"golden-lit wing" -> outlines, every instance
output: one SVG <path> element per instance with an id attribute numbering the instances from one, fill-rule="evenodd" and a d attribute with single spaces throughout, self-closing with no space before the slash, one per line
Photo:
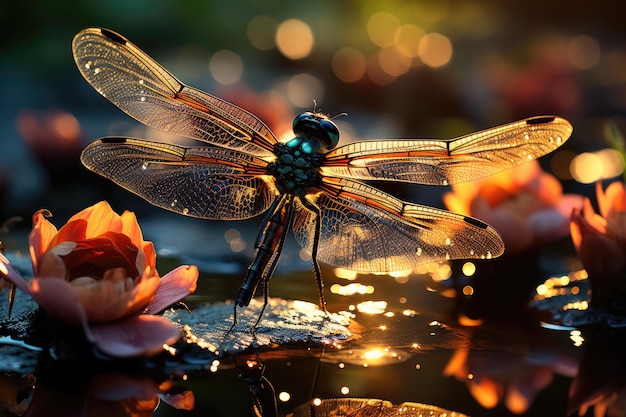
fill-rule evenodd
<path id="1" fill-rule="evenodd" d="M 531 118 L 478 132 L 450 140 L 431 140 L 425 139 L 399 140 L 361 141 L 343 146 L 328 152 L 321 172 L 327 176 L 369 180 L 389 180 L 438 185 L 446 185 L 474 180 L 488 176 L 547 154 L 562 145 L 571 136 L 572 128 L 569 122 L 562 118 L 551 116 L 544 116 Z"/>
<path id="2" fill-rule="evenodd" d="M 503 254 L 504 245 L 496 230 L 477 219 L 429 207 L 404 202 L 365 184 L 347 179 L 324 178 L 323 191 L 305 197 L 321 209 L 321 231 L 317 259 L 332 265 L 363 272 L 387 272 L 410 269 L 421 263 L 454 259 L 491 258 Z M 297 241 L 307 251 L 311 251 L 315 234 L 315 214 L 300 204 L 293 223 L 293 231 Z"/>
<path id="3" fill-rule="evenodd" d="M 250 113 L 224 100 L 183 84 L 145 53 L 121 35 L 103 28 L 88 28 L 78 33 L 73 39 L 72 48 L 75 61 L 82 75 L 98 92 L 130 116 L 151 127 L 165 132 L 198 140 L 263 157 L 272 156 L 273 146 L 278 140 L 263 122 Z"/>
<path id="4" fill-rule="evenodd" d="M 138 195 L 154 205 L 183 215 L 216 220 L 232 220 L 250 218 L 266 210 L 278 194 L 272 178 L 264 175 L 266 162 L 256 157 L 244 153 L 213 146 L 187 147 L 125 138 L 109 137 L 96 140 L 88 145 L 81 154 L 81 161 L 88 168 Z"/>

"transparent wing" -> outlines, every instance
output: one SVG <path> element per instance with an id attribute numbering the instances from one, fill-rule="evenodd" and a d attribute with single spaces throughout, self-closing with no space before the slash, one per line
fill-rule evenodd
<path id="1" fill-rule="evenodd" d="M 304 404 L 299 406 L 294 409 L 293 417 L 329 417 L 334 416 L 357 417 L 384 417 L 389 415 L 385 412 L 391 412 L 394 408 L 391 402 L 383 400 L 364 398 L 333 398 L 321 400 L 321 404 L 313 406 L 309 403 Z M 409 413 L 404 417 L 413 417 Z M 312 414 L 312 407 L 314 407 L 314 414 Z"/>
<path id="2" fill-rule="evenodd" d="M 272 178 L 264 175 L 266 162 L 250 155 L 223 148 L 209 146 L 197 147 L 188 147 L 124 138 L 109 137 L 96 140 L 88 145 L 81 154 L 81 161 L 86 167 L 145 199 L 156 206 L 188 216 L 217 220 L 234 220 L 252 217 L 266 210 L 278 194 Z"/>
<path id="3" fill-rule="evenodd" d="M 318 250 L 318 260 L 332 265 L 363 272 L 387 272 L 410 269 L 421 263 L 453 259 L 486 258 L 496 257 L 503 253 L 504 245 L 496 230 L 477 219 L 429 207 L 404 202 L 365 184 L 356 181 L 326 178 L 322 192 L 305 197 L 320 208 L 322 217 L 321 232 Z M 300 203 L 294 220 L 293 231 L 297 241 L 307 251 L 311 252 L 315 230 L 315 215 Z"/>
<path id="4" fill-rule="evenodd" d="M 230 103 L 202 91 L 186 86 L 145 53 L 121 35 L 103 28 L 89 28 L 78 33 L 73 39 L 72 48 L 75 61 L 83 77 L 102 95 L 133 118 L 151 127 L 169 133 L 203 141 L 263 157 L 271 156 L 276 138 L 266 125 L 252 114 Z"/>
<path id="5" fill-rule="evenodd" d="M 429 140 L 425 139 L 366 141 L 353 143 L 327 152 L 322 174 L 329 176 L 367 180 L 389 180 L 438 185 L 445 185 L 475 180 L 535 159 L 552 151 L 563 144 L 571 136 L 572 126 L 564 119 L 552 116 L 544 116 L 531 118 L 482 131 L 450 140 Z"/>

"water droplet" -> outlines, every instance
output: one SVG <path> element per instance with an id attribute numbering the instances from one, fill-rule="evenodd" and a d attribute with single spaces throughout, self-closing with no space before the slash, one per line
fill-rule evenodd
<path id="1" fill-rule="evenodd" d="M 416 250 L 416 254 L 417 256 L 421 256 L 422 254 L 422 248 L 420 247 L 419 246 Z"/>
<path id="2" fill-rule="evenodd" d="M 486 257 L 488 259 L 492 259 L 492 253 L 489 251 L 488 250 Z"/>
<path id="3" fill-rule="evenodd" d="M 148 163 L 150 162 L 143 162 L 141 166 L 142 171 L 143 170 L 147 170 L 148 169 L 150 164 Z"/>
<path id="4" fill-rule="evenodd" d="M 170 205 L 172 207 L 176 207 L 174 206 L 178 203 L 177 199 L 176 199 L 172 201 Z"/>
<path id="5" fill-rule="evenodd" d="M 524 134 L 524 139 L 527 140 L 531 139 L 530 138 L 529 134 L 527 133 Z"/>
<path id="6" fill-rule="evenodd" d="M 470 251 L 470 255 L 473 256 L 474 256 L 475 252 L 472 248 Z"/>
<path id="7" fill-rule="evenodd" d="M 446 179 L 445 178 L 442 182 L 442 185 L 445 186 L 449 185 L 449 181 Z"/>
<path id="8" fill-rule="evenodd" d="M 94 74 L 96 75 L 100 73 L 101 71 L 101 69 L 99 68 L 95 68 L 94 70 Z"/>
<path id="9" fill-rule="evenodd" d="M 451 245 L 451 241 L 450 237 L 446 237 L 445 242 L 446 245 L 449 246 Z"/>
<path id="10" fill-rule="evenodd" d="M 144 84 L 144 80 L 139 80 L 139 84 L 143 85 Z"/>
<path id="11" fill-rule="evenodd" d="M 145 102 L 146 98 L 142 96 L 140 99 L 141 102 Z"/>
<path id="12" fill-rule="evenodd" d="M 451 258 L 450 254 L 448 253 L 445 254 L 445 259 L 448 260 L 452 259 Z"/>
<path id="13" fill-rule="evenodd" d="M 188 208 L 184 208 L 182 211 L 182 214 L 187 215 L 189 213 L 189 209 Z"/>
<path id="14" fill-rule="evenodd" d="M 85 69 L 90 69 L 92 64 L 92 61 L 89 61 L 84 64 Z"/>

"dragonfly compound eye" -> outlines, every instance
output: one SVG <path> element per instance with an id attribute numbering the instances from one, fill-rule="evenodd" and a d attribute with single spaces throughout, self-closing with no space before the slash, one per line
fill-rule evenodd
<path id="1" fill-rule="evenodd" d="M 339 131 L 336 125 L 325 116 L 319 113 L 304 112 L 297 116 L 296 117 L 293 122 L 293 129 L 295 136 L 310 138 L 315 140 L 319 143 L 319 147 L 325 149 L 331 149 L 335 147 L 339 140 Z"/>
<path id="2" fill-rule="evenodd" d="M 301 123 L 306 120 L 315 120 L 313 113 L 309 112 L 304 112 L 302 113 L 301 113 L 295 117 L 292 123 L 292 128 L 295 133 L 297 129 L 298 130 Z"/>
<path id="3" fill-rule="evenodd" d="M 328 139 L 326 146 L 329 149 L 335 148 L 339 141 L 339 130 L 335 123 L 331 121 L 326 119 L 320 120 L 320 125 L 327 135 Z"/>

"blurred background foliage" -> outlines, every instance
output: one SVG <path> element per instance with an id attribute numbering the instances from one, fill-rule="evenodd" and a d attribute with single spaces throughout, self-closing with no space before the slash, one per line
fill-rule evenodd
<path id="1" fill-rule="evenodd" d="M 89 140 L 112 133 L 155 139 L 158 134 L 146 131 L 95 93 L 75 69 L 70 48 L 72 36 L 86 26 L 105 26 L 126 36 L 186 83 L 237 103 L 263 118 L 279 135 L 289 126 L 295 113 L 313 108 L 314 99 L 321 110 L 332 115 L 348 112 L 348 117 L 338 118 L 344 139 L 391 137 L 451 137 L 538 114 L 556 114 L 569 119 L 575 126 L 573 138 L 564 150 L 543 160 L 567 187 L 591 191 L 589 183 L 620 174 L 624 163 L 614 155 L 604 158 L 590 153 L 584 165 L 612 166 L 608 171 L 578 176 L 572 161 L 582 152 L 594 152 L 608 147 L 607 136 L 619 136 L 626 108 L 626 31 L 615 3 L 602 0 L 591 3 L 579 1 L 562 2 L 470 0 L 360 1 L 293 2 L 277 0 L 233 0 L 218 2 L 191 0 L 92 0 L 84 2 L 25 0 L 0 5 L 0 132 L 3 141 L 0 156 L 0 217 L 19 215 L 27 218 L 42 206 L 67 214 L 117 192 L 136 210 L 140 200 L 106 185 L 78 165 L 78 152 Z"/>

